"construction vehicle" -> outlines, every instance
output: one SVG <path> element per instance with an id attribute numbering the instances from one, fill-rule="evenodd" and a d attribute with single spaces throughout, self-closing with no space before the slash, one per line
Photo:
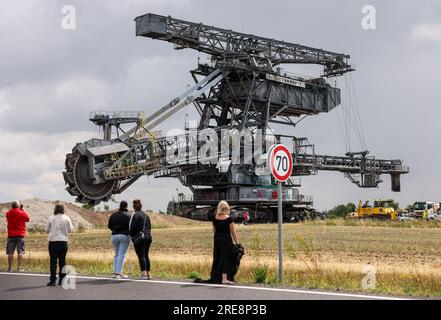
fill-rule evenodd
<path id="1" fill-rule="evenodd" d="M 439 211 L 440 207 L 440 204 L 429 201 L 417 201 L 412 205 L 412 209 L 409 213 L 409 214 L 418 219 L 429 219 L 429 215 L 430 216 Z"/>
<path id="2" fill-rule="evenodd" d="M 209 143 L 205 140 L 199 140 L 196 133 L 211 129 L 220 145 L 223 131 L 251 132 L 253 142 L 259 134 L 264 140 L 259 159 L 266 159 L 266 153 L 272 145 L 286 139 L 292 147 L 294 163 L 291 179 L 283 184 L 284 219 L 288 221 L 306 214 L 312 207 L 313 197 L 299 193 L 300 182 L 299 177 L 314 174 L 321 170 L 340 171 L 359 187 L 370 188 L 379 186 L 381 174 L 391 175 L 392 191 L 400 191 L 400 175 L 408 173 L 409 169 L 399 160 L 382 160 L 368 155 L 368 151 L 348 153 L 344 156 L 320 155 L 315 153 L 314 145 L 308 142 L 307 138 L 290 135 L 277 134 L 269 125 L 283 125 L 295 129 L 305 117 L 329 112 L 341 104 L 340 90 L 330 79 L 355 70 L 349 63 L 349 55 L 272 39 L 154 14 L 146 14 L 135 18 L 136 36 L 169 42 L 179 50 L 188 48 L 210 55 L 211 63 L 200 63 L 190 72 L 195 84 L 159 109 L 147 113 L 135 112 L 93 112 L 89 119 L 103 130 L 103 138 L 78 143 L 66 156 L 64 176 L 67 191 L 81 203 L 97 204 L 121 193 L 143 176 L 176 178 L 190 191 L 190 195 L 180 195 L 169 203 L 167 212 L 192 218 L 205 219 L 212 214 L 219 200 L 227 200 L 232 207 L 240 208 L 238 215 L 247 212 L 252 221 L 275 221 L 277 217 L 277 184 L 271 174 L 260 170 L 262 166 L 254 157 L 250 162 L 243 138 L 223 152 L 213 154 L 218 160 L 216 164 L 199 161 L 198 155 Z M 155 131 L 159 125 L 191 103 L 201 117 L 196 124 L 186 126 L 183 134 L 171 137 Z M 324 67 L 320 77 L 304 77 L 285 72 L 281 65 L 311 64 Z M 181 161 L 170 161 L 167 155 L 180 147 L 187 151 Z M 239 163 L 233 163 L 233 147 L 239 147 Z"/>
<path id="3" fill-rule="evenodd" d="M 375 200 L 373 206 L 370 206 L 368 200 L 364 205 L 360 200 L 356 210 L 356 217 L 360 219 L 377 219 L 390 220 L 394 221 L 397 217 L 397 213 L 394 205 L 394 201 L 390 199 L 386 200 Z"/>

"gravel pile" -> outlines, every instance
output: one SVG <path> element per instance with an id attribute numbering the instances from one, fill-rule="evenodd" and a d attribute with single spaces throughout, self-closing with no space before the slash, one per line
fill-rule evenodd
<path id="1" fill-rule="evenodd" d="M 24 207 L 23 209 L 27 212 L 30 217 L 30 221 L 27 225 L 28 228 L 41 229 L 45 227 L 47 221 L 49 216 L 53 215 L 54 206 L 59 201 L 50 201 L 38 199 L 25 199 L 27 200 L 20 201 Z M 65 205 L 65 214 L 69 216 L 73 223 L 75 230 L 80 225 L 86 229 L 92 228 L 92 224 L 82 217 L 78 212 L 79 210 L 83 210 L 82 208 L 78 208 L 72 205 L 61 202 Z M 6 221 L 5 214 L 10 208 L 10 203 L 0 203 L 0 230 L 6 230 Z"/>

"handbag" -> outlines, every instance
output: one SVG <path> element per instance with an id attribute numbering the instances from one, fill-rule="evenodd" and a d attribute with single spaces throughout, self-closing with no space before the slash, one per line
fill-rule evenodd
<path id="1" fill-rule="evenodd" d="M 133 237 L 132 236 L 132 241 L 135 243 L 139 243 L 140 241 L 144 241 L 146 237 L 145 235 L 146 217 L 145 212 L 144 215 L 144 223 L 142 231 L 141 231 Z"/>

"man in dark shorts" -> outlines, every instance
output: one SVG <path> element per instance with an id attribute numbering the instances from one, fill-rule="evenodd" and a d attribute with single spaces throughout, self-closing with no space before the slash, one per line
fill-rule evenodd
<path id="1" fill-rule="evenodd" d="M 25 211 L 21 209 L 19 201 L 13 201 L 11 204 L 11 209 L 6 212 L 7 225 L 8 235 L 6 249 L 6 253 L 8 256 L 8 272 L 12 272 L 13 257 L 15 250 L 17 250 L 18 258 L 18 266 L 17 271 L 22 273 L 22 259 L 25 252 L 25 243 L 24 239 L 26 235 L 26 224 L 29 220 L 29 216 Z"/>

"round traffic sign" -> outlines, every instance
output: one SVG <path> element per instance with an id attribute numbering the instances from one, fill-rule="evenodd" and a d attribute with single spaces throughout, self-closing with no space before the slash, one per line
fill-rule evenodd
<path id="1" fill-rule="evenodd" d="M 268 154 L 268 160 L 270 165 L 270 169 L 272 174 L 277 181 L 283 182 L 287 180 L 291 176 L 293 165 L 293 161 L 292 156 L 290 152 L 286 146 L 282 144 L 278 144 L 271 147 L 271 148 Z"/>

